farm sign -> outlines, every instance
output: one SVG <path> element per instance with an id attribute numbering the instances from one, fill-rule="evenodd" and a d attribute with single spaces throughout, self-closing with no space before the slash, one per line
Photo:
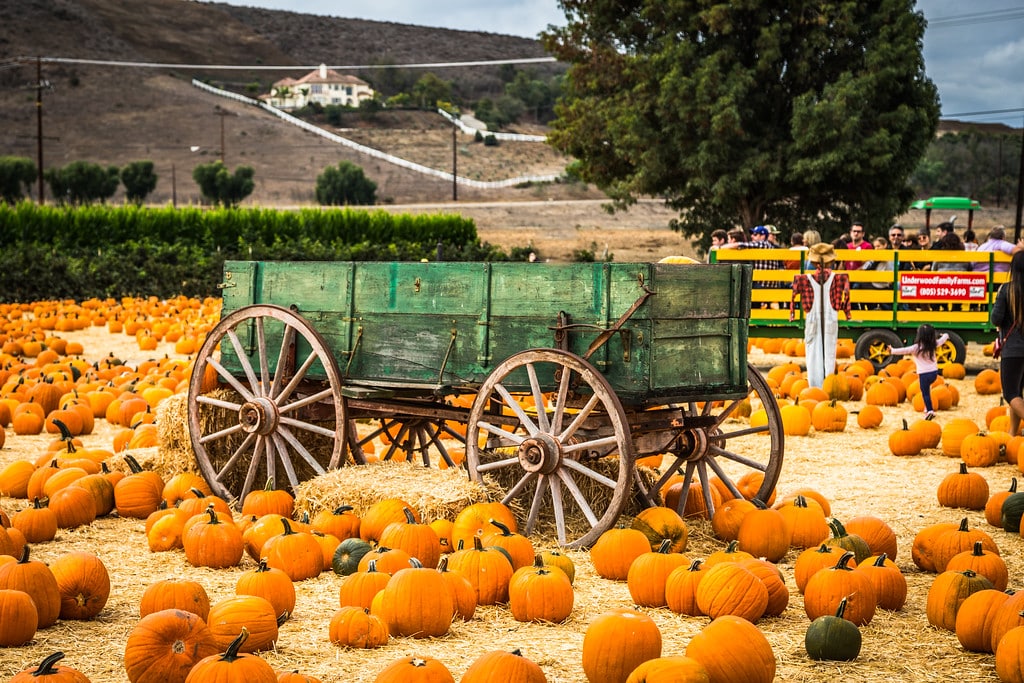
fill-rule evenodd
<path id="1" fill-rule="evenodd" d="M 912 272 L 908 273 L 900 273 L 900 300 L 914 300 L 921 301 L 934 300 L 985 301 L 987 290 L 987 279 L 985 273 L 951 273 Z"/>

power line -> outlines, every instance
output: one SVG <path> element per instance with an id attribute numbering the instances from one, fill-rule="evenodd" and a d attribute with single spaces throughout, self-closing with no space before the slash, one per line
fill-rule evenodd
<path id="1" fill-rule="evenodd" d="M 1008 21 L 1019 19 L 1024 19 L 1024 9 L 1018 8 L 981 12 L 928 19 L 928 28 L 937 28 L 952 27 L 985 23 Z"/>
<path id="2" fill-rule="evenodd" d="M 294 71 L 319 69 L 320 65 L 307 66 L 299 65 L 284 66 L 280 65 L 241 65 L 138 62 L 52 57 L 39 57 L 40 61 L 50 63 L 139 68 L 159 68 L 163 69 L 186 68 L 202 70 L 248 70 L 252 71 L 283 70 Z M 327 68 L 337 70 L 360 70 L 410 68 L 410 69 L 508 65 L 557 62 L 554 57 L 538 57 L 536 58 L 525 58 L 455 62 L 414 63 L 406 64 L 344 65 L 327 65 Z M 15 61 L 26 63 L 36 62 L 36 57 L 19 57 Z"/>
<path id="3" fill-rule="evenodd" d="M 956 117 L 979 116 L 1019 112 L 1024 112 L 1024 108 L 1009 108 L 1007 109 L 1002 109 L 967 112 L 948 114 L 942 115 L 945 117 Z"/>

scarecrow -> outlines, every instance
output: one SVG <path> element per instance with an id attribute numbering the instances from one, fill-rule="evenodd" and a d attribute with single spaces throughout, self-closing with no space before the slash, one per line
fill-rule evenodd
<path id="1" fill-rule="evenodd" d="M 798 296 L 804 313 L 804 340 L 808 382 L 810 386 L 822 387 L 825 377 L 835 371 L 836 351 L 838 339 L 838 312 L 842 309 L 848 321 L 851 317 L 850 290 L 849 276 L 845 273 L 837 273 L 832 270 L 835 260 L 835 249 L 827 243 L 817 243 L 808 248 L 807 262 L 815 267 L 812 273 L 796 275 L 793 280 L 789 319 L 794 321 L 794 303 Z"/>

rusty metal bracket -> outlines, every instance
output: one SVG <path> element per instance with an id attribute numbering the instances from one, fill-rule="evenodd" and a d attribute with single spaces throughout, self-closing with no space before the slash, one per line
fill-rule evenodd
<path id="1" fill-rule="evenodd" d="M 344 373 L 345 379 L 350 378 L 350 368 L 357 351 L 360 345 L 363 333 L 363 327 L 359 326 L 357 329 L 356 339 L 352 349 L 348 354 L 348 358 Z"/>
<path id="2" fill-rule="evenodd" d="M 643 293 L 616 322 L 606 329 L 591 343 L 583 357 L 586 361 L 620 329 L 648 298 L 656 293 L 643 284 L 642 278 L 639 283 Z M 622 333 L 629 333 L 623 329 Z"/>
<path id="3" fill-rule="evenodd" d="M 440 386 L 443 382 L 443 378 L 446 366 L 452 353 L 457 337 L 457 329 L 453 327 L 451 330 L 451 338 L 438 374 L 437 384 Z"/>

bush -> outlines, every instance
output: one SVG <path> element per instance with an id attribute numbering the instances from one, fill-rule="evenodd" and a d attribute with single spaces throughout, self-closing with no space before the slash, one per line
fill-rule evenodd
<path id="1" fill-rule="evenodd" d="M 346 161 L 342 161 L 335 167 L 328 167 L 317 177 L 315 193 L 317 201 L 322 205 L 372 205 L 376 203 L 376 193 L 377 185 L 366 177 L 361 167 Z"/>
<path id="2" fill-rule="evenodd" d="M 75 161 L 61 168 L 50 169 L 45 172 L 44 176 L 50 187 L 52 195 L 57 202 L 78 205 L 88 204 L 98 201 L 102 202 L 114 195 L 119 184 L 120 169 L 112 166 L 105 169 L 98 164 L 82 161 Z"/>
<path id="3" fill-rule="evenodd" d="M 132 162 L 121 169 L 120 174 L 121 181 L 125 188 L 127 201 L 140 205 L 155 188 L 157 183 L 157 175 L 153 172 L 154 166 L 153 162 L 149 160 Z"/>
<path id="4" fill-rule="evenodd" d="M 37 177 L 37 169 L 33 161 L 26 157 L 0 156 L 0 200 L 12 204 L 16 203 L 29 194 L 31 185 Z"/>
<path id="5" fill-rule="evenodd" d="M 251 167 L 245 166 L 237 167 L 234 174 L 230 174 L 222 162 L 218 161 L 213 163 L 198 165 L 193 171 L 193 178 L 199 187 L 203 197 L 212 203 L 222 205 L 226 207 L 237 206 L 240 202 L 251 194 L 254 188 L 254 171 Z"/>

